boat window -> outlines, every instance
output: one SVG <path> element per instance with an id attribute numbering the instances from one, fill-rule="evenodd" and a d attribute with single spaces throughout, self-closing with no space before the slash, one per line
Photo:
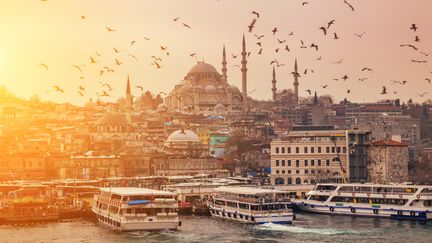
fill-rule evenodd
<path id="1" fill-rule="evenodd" d="M 233 202 L 227 201 L 227 205 L 228 207 L 232 207 L 237 208 L 237 203 Z"/>
<path id="2" fill-rule="evenodd" d="M 406 204 L 408 200 L 406 199 L 399 199 L 379 198 L 372 198 L 352 197 L 343 197 L 335 196 L 337 197 L 333 197 L 331 201 L 334 202 L 354 203 L 374 204 L 378 204 L 397 205 L 404 205 Z"/>
<path id="3" fill-rule="evenodd" d="M 425 200 L 423 203 L 425 207 L 431 207 L 432 205 L 432 200 Z"/>
<path id="4" fill-rule="evenodd" d="M 424 188 L 421 192 L 421 194 L 428 194 L 432 195 L 432 188 Z"/>
<path id="5" fill-rule="evenodd" d="M 322 191 L 320 190 L 327 191 L 334 191 L 336 188 L 336 186 L 332 185 L 318 185 L 315 190 L 319 190 Z"/>
<path id="6" fill-rule="evenodd" d="M 309 200 L 314 200 L 323 202 L 327 200 L 329 197 L 330 196 L 311 195 L 313 196 L 310 196 Z"/>
<path id="7" fill-rule="evenodd" d="M 238 206 L 239 204 L 239 208 L 244 209 L 249 209 L 248 204 L 239 203 Z"/>

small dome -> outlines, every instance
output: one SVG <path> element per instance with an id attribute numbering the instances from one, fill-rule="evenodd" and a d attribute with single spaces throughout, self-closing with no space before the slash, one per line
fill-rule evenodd
<path id="1" fill-rule="evenodd" d="M 221 85 L 216 88 L 219 90 L 223 90 L 225 88 Z"/>
<path id="2" fill-rule="evenodd" d="M 123 114 L 109 114 L 102 116 L 96 123 L 96 125 L 116 125 L 127 126 L 128 124 L 128 122 L 125 115 Z"/>
<path id="3" fill-rule="evenodd" d="M 199 63 L 195 65 L 189 70 L 188 74 L 197 73 L 218 73 L 215 67 L 209 64 L 203 62 L 199 62 Z"/>
<path id="4" fill-rule="evenodd" d="M 190 84 L 187 84 L 183 85 L 180 89 L 180 91 L 187 92 L 191 91 L 192 90 L 192 86 Z"/>
<path id="5" fill-rule="evenodd" d="M 156 111 L 159 112 L 166 112 L 168 108 L 166 104 L 164 103 L 162 103 L 158 105 Z"/>
<path id="6" fill-rule="evenodd" d="M 211 85 L 208 85 L 204 88 L 205 92 L 215 92 L 216 90 L 215 86 Z"/>
<path id="7" fill-rule="evenodd" d="M 232 93 L 233 92 L 240 93 L 240 90 L 235 86 L 231 86 Z"/>
<path id="8" fill-rule="evenodd" d="M 226 111 L 226 108 L 223 104 L 219 103 L 214 107 L 214 111 L 218 112 L 221 111 Z"/>
<path id="9" fill-rule="evenodd" d="M 171 135 L 170 134 L 166 141 L 167 143 L 184 142 L 200 143 L 199 137 L 193 131 L 187 130 L 176 130 L 178 131 L 174 131 Z"/>

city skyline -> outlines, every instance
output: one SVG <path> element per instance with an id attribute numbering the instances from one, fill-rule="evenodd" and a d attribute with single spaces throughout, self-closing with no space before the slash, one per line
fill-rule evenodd
<path id="1" fill-rule="evenodd" d="M 308 89 L 321 95 L 330 94 L 338 101 L 344 99 L 361 102 L 400 98 L 405 101 L 411 98 L 419 103 L 427 100 L 432 92 L 432 85 L 426 79 L 432 77 L 429 61 L 432 47 L 426 45 L 432 37 L 427 16 L 431 3 L 417 0 L 415 4 L 399 1 L 361 2 L 350 1 L 355 11 L 342 1 L 311 1 L 303 5 L 301 1 L 273 1 L 265 5 L 259 1 L 209 1 L 163 2 L 130 1 L 126 4 L 114 1 L 23 1 L 17 2 L 11 1 L 2 4 L 0 12 L 0 83 L 19 97 L 28 98 L 33 95 L 38 95 L 44 100 L 83 104 L 91 98 L 97 99 L 95 92 L 107 91 L 111 97 L 100 97 L 105 101 L 114 101 L 124 96 L 126 79 L 130 75 L 133 95 L 139 96 L 141 91 L 136 85 L 155 93 L 168 92 L 181 81 L 191 67 L 202 60 L 214 66 L 221 74 L 222 46 L 226 47 L 228 59 L 228 82 L 241 89 L 241 70 L 235 65 L 240 65 L 241 39 L 245 33 L 247 51 L 251 53 L 248 59 L 248 91 L 253 99 L 272 100 L 272 66 L 270 62 L 275 59 L 282 65 L 276 68 L 277 90 L 292 88 L 294 59 L 298 60 L 300 75 L 299 95 L 305 97 Z M 247 29 L 255 17 L 256 23 L 251 33 Z M 157 69 L 152 56 L 163 59 L 156 62 L 162 67 Z M 80 85 L 86 89 L 83 97 L 78 93 Z M 56 92 L 52 86 L 59 86 L 65 93 Z M 113 89 L 110 93 L 102 83 L 108 83 Z M 386 86 L 388 94 L 381 95 L 382 86 Z M 261 48 L 256 42 L 262 42 L 262 55 L 258 54 Z M 413 23 L 419 28 L 415 31 L 410 28 Z M 340 80 L 345 74 L 349 77 L 345 82 Z M 321 26 L 326 27 L 327 35 L 322 32 Z M 414 49 L 404 44 L 413 44 L 418 50 Z M 273 35 L 272 31 L 276 26 L 279 30 Z M 392 79 L 400 83 L 406 80 L 406 84 L 393 83 Z M 317 49 L 310 47 L 312 43 L 317 44 Z M 300 48 L 302 39 L 306 48 Z M 373 71 L 360 71 L 368 67 Z M 330 20 L 336 21 L 328 27 Z M 286 44 L 291 51 L 284 50 Z M 339 39 L 333 39 L 336 32 Z M 258 40 L 256 36 L 265 36 Z M 420 41 L 414 41 L 417 35 Z M 90 63 L 92 57 L 96 63 Z M 259 12 L 259 17 L 253 11 Z"/>

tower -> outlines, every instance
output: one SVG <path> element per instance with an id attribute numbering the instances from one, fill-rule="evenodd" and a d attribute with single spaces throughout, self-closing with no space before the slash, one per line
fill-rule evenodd
<path id="1" fill-rule="evenodd" d="M 272 81 L 272 97 L 273 101 L 276 101 L 276 90 L 277 92 L 276 83 L 277 82 L 276 79 L 275 68 L 273 65 Z"/>
<path id="2" fill-rule="evenodd" d="M 244 34 L 243 33 L 242 46 L 242 53 L 241 51 L 242 59 L 241 63 L 242 65 L 241 71 L 242 73 L 242 93 L 243 103 L 246 110 L 247 107 L 247 70 L 246 63 L 247 65 L 246 55 L 247 55 L 246 51 L 246 47 Z"/>
<path id="3" fill-rule="evenodd" d="M 299 84 L 298 79 L 299 76 L 297 64 L 297 59 L 295 59 L 294 70 L 294 84 L 293 82 L 294 86 L 295 100 L 295 105 L 297 106 L 299 104 L 298 87 Z"/>
<path id="4" fill-rule="evenodd" d="M 127 78 L 126 95 L 126 103 L 124 109 L 126 113 L 126 119 L 130 125 L 132 122 L 131 114 L 133 110 L 133 99 L 131 94 L 130 83 L 129 74 Z"/>
<path id="5" fill-rule="evenodd" d="M 227 65 L 226 56 L 225 45 L 223 45 L 223 54 L 222 67 L 221 72 L 222 70 L 222 75 L 225 79 L 226 81 L 227 79 Z"/>
<path id="6" fill-rule="evenodd" d="M 318 106 L 319 105 L 318 96 L 317 98 L 317 94 L 315 91 L 313 102 L 313 106 Z"/>

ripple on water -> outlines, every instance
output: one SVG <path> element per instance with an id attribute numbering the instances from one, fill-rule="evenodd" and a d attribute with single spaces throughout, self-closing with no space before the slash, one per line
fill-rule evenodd
<path id="1" fill-rule="evenodd" d="M 350 230 L 335 229 L 313 228 L 305 228 L 300 226 L 286 225 L 267 223 L 268 224 L 264 224 L 255 226 L 255 229 L 260 230 L 269 231 L 284 232 L 288 232 L 301 234 L 305 234 L 326 235 L 326 236 L 333 235 L 357 234 L 363 233 L 362 232 Z"/>

